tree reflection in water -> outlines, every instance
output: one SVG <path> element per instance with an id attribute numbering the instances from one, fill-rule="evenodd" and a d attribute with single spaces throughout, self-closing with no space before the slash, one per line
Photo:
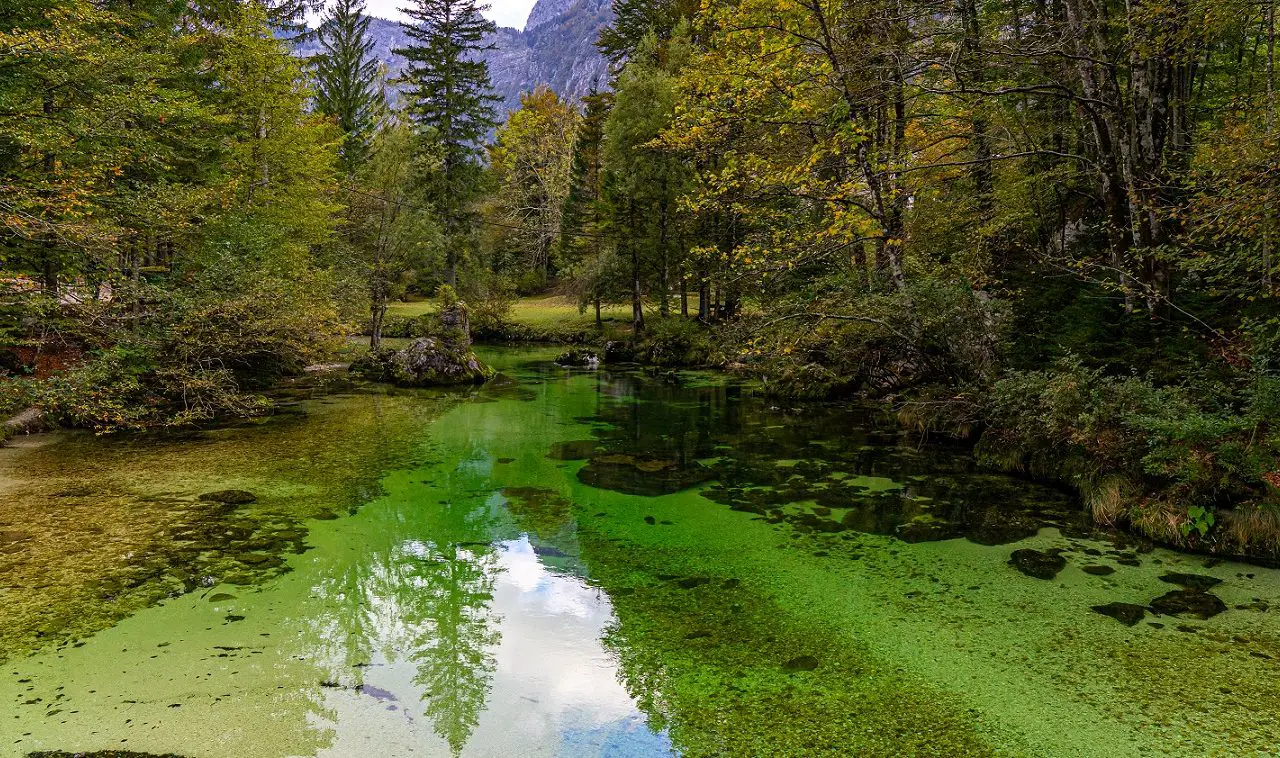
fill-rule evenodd
<path id="1" fill-rule="evenodd" d="M 497 559 L 490 548 L 474 549 L 450 544 L 429 547 L 424 560 L 417 561 L 420 570 L 406 586 L 410 591 L 403 594 L 409 601 L 405 616 L 412 645 L 410 657 L 418 670 L 413 682 L 424 688 L 425 714 L 432 720 L 436 734 L 447 741 L 454 755 L 458 755 L 474 730 L 490 689 L 495 666 L 493 651 L 500 640 L 497 615 L 491 611 Z"/>
<path id="2" fill-rule="evenodd" d="M 495 582 L 501 568 L 489 538 L 493 524 L 484 503 L 471 498 L 469 506 L 449 502 L 429 505 L 395 497 L 391 507 L 376 510 L 376 523 L 361 528 L 359 547 L 336 553 L 313 592 L 327 611 L 310 622 L 318 659 L 327 661 L 329 686 L 371 692 L 364 678 L 370 665 L 406 663 L 414 668 L 413 685 L 420 689 L 423 712 L 431 721 L 434 731 L 457 756 L 474 732 L 489 695 L 496 666 L 494 652 L 501 640 L 500 617 L 492 608 Z"/>

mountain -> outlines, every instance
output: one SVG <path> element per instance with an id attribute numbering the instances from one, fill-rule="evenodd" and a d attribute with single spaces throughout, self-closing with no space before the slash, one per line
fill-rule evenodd
<path id="1" fill-rule="evenodd" d="M 495 92 L 503 101 L 498 107 L 500 121 L 505 119 L 509 111 L 518 108 L 520 94 L 545 83 L 567 100 L 575 100 L 590 92 L 593 86 L 606 89 L 608 80 L 608 63 L 594 46 L 600 30 L 612 20 L 611 0 L 536 0 L 523 31 L 501 26 L 487 40 L 496 47 L 482 55 L 488 64 Z M 369 34 L 374 39 L 374 55 L 387 66 L 391 77 L 398 75 L 404 66 L 404 59 L 391 51 L 409 42 L 398 22 L 374 17 L 369 25 Z M 319 52 L 318 43 L 312 38 L 297 49 L 300 55 L 308 56 Z"/>

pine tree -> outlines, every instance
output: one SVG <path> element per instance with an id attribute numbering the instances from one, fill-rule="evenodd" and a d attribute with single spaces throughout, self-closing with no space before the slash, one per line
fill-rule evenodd
<path id="1" fill-rule="evenodd" d="M 487 65 L 479 55 L 495 47 L 484 39 L 497 28 L 480 14 L 489 7 L 470 0 L 414 0 L 413 5 L 403 10 L 412 22 L 402 24 L 412 44 L 394 51 L 408 60 L 402 79 L 406 85 L 407 112 L 423 137 L 433 142 L 439 156 L 441 174 L 430 194 L 443 222 L 447 283 L 455 286 L 457 268 L 465 241 L 470 237 L 475 218 L 471 205 L 480 190 L 482 143 L 495 124 L 494 104 L 500 100 L 493 94 Z"/>
<path id="2" fill-rule="evenodd" d="M 614 0 L 612 4 L 613 19 L 609 25 L 601 30 L 596 46 L 613 65 L 615 72 L 619 72 L 624 64 L 633 57 L 645 36 L 652 34 L 662 41 L 668 40 L 675 31 L 681 20 L 691 19 L 698 11 L 699 3 L 694 0 Z"/>
<path id="3" fill-rule="evenodd" d="M 603 157 L 604 126 L 613 102 L 612 92 L 597 92 L 594 87 L 590 94 L 582 98 L 583 115 L 575 136 L 569 190 L 563 206 L 558 256 L 562 265 L 569 272 L 581 306 L 593 305 L 597 326 L 601 325 L 601 304 L 617 294 L 617 264 L 614 247 L 604 234 Z"/>
<path id="4" fill-rule="evenodd" d="M 317 109 L 335 120 L 345 135 L 339 153 L 339 164 L 344 176 L 351 177 L 368 157 L 372 136 L 385 99 L 378 81 L 378 64 L 372 53 L 374 43 L 367 32 L 371 20 L 364 12 L 363 0 L 337 0 L 325 16 L 317 34 L 323 51 L 315 58 L 317 85 Z"/>

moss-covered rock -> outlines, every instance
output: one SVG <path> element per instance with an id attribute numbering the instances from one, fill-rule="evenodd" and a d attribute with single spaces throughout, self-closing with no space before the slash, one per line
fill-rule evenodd
<path id="1" fill-rule="evenodd" d="M 599 356 L 595 351 L 582 349 L 571 349 L 558 356 L 555 360 L 555 364 L 565 367 L 594 369 L 599 367 L 601 361 Z"/>
<path id="2" fill-rule="evenodd" d="M 372 380 L 390 382 L 400 386 L 413 387 L 481 384 L 491 379 L 495 372 L 476 356 L 471 347 L 469 323 L 465 306 L 461 301 L 450 301 L 438 313 L 438 336 L 422 337 L 399 351 L 384 350 L 372 351 L 352 364 L 350 370 Z"/>
<path id="3" fill-rule="evenodd" d="M 476 356 L 468 343 L 428 337 L 416 340 L 404 349 L 394 351 L 384 350 L 369 353 L 353 365 L 351 370 L 373 380 L 390 382 L 400 386 L 414 387 L 480 384 L 490 379 L 495 372 Z"/>
<path id="4" fill-rule="evenodd" d="M 471 349 L 469 343 L 422 337 L 405 348 L 391 354 L 388 363 L 389 379 L 400 386 L 427 386 L 483 383 L 493 376 L 493 370 L 479 359 Z"/>

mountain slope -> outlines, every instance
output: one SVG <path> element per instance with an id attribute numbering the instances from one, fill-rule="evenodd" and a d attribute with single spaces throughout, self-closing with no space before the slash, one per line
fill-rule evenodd
<path id="1" fill-rule="evenodd" d="M 487 40 L 496 47 L 482 55 L 488 64 L 495 92 L 503 101 L 498 107 L 499 120 L 505 120 L 508 112 L 518 107 L 520 92 L 530 91 L 540 84 L 547 84 L 565 99 L 575 100 L 590 92 L 593 86 L 607 88 L 608 63 L 594 46 L 600 30 L 612 20 L 610 0 L 539 0 L 531 11 L 524 31 L 500 26 Z M 369 27 L 369 34 L 374 39 L 374 55 L 388 67 L 390 77 L 394 78 L 403 69 L 404 59 L 391 51 L 409 42 L 398 22 L 373 17 Z M 311 39 L 297 50 L 300 55 L 308 56 L 319 52 L 318 43 Z"/>

